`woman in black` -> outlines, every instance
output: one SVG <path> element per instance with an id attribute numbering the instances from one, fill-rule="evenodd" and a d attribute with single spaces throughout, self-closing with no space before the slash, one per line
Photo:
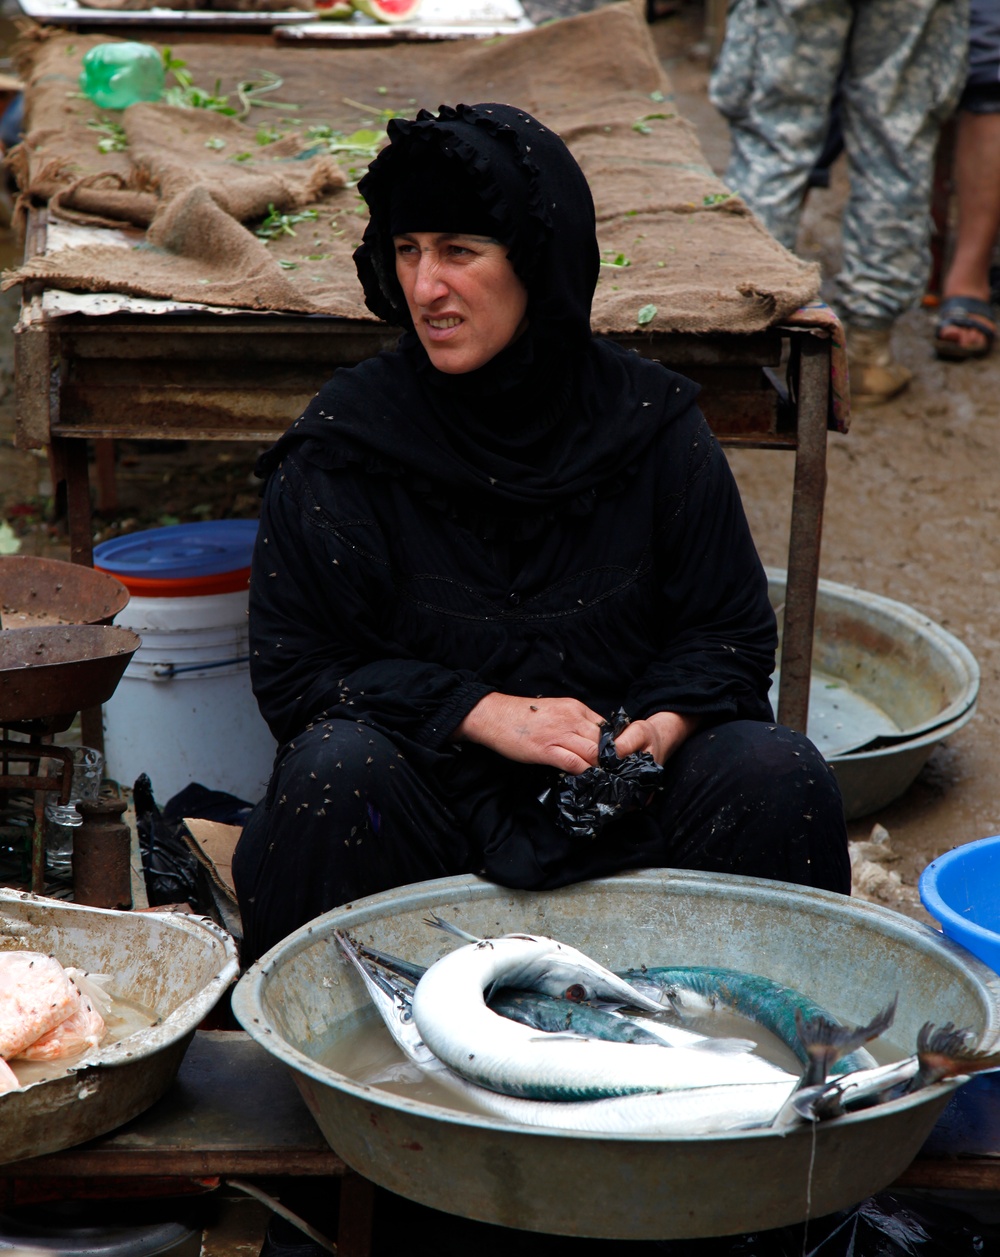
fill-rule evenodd
<path id="1" fill-rule="evenodd" d="M 843 807 L 832 772 L 808 739 L 774 724 L 768 694 L 777 634 L 763 574 L 726 461 L 697 408 L 694 383 L 590 333 L 590 305 L 600 269 L 594 210 L 586 179 L 559 137 L 513 106 L 485 103 L 388 123 L 389 143 L 359 185 L 372 216 L 355 259 L 369 309 L 405 331 L 397 350 L 337 372 L 259 466 L 266 485 L 250 593 L 251 670 L 255 695 L 280 747 L 268 793 L 247 823 L 233 862 L 249 960 L 322 911 L 385 888 L 448 874 L 474 871 L 511 888 L 549 888 L 627 868 L 669 865 L 766 877 L 850 892 Z M 551 802 L 563 773 L 577 774 L 596 763 L 601 724 L 622 706 L 632 722 L 616 740 L 619 756 L 646 751 L 664 766 L 659 785 L 641 805 L 584 839 L 560 825 Z"/>

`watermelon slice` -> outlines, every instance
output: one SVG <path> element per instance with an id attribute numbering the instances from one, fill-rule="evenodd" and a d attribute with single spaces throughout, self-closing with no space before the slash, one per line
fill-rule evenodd
<path id="1" fill-rule="evenodd" d="M 350 0 L 313 0 L 313 7 L 318 17 L 324 20 L 348 20 L 354 12 L 354 7 Z"/>
<path id="2" fill-rule="evenodd" d="M 392 23 L 410 20 L 414 17 L 420 6 L 420 0 L 351 0 L 354 8 L 383 23 Z"/>

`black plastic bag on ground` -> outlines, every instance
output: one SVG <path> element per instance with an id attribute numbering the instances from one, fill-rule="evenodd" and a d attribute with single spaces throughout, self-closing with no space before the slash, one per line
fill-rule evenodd
<path id="1" fill-rule="evenodd" d="M 205 914 L 210 910 L 211 900 L 205 891 L 201 867 L 183 836 L 183 821 L 166 819 L 155 801 L 150 780 L 147 774 L 141 774 L 133 786 L 133 800 L 147 897 L 150 907 L 186 902 L 197 912 Z"/>
<path id="2" fill-rule="evenodd" d="M 686 1241 L 663 1241 L 650 1246 L 657 1257 L 995 1257 L 1000 1251 L 1000 1231 L 996 1226 L 980 1222 L 969 1214 L 926 1197 L 908 1199 L 885 1190 L 848 1209 L 803 1223 L 727 1238 Z"/>
<path id="3" fill-rule="evenodd" d="M 625 710 L 621 708 L 604 724 L 600 733 L 597 765 L 577 775 L 563 774 L 559 787 L 546 791 L 540 801 L 554 801 L 556 821 L 562 829 L 578 838 L 594 838 L 606 824 L 625 813 L 641 809 L 646 803 L 651 792 L 658 786 L 663 769 L 648 752 L 636 752 L 619 759 L 614 742 L 630 722 Z"/>

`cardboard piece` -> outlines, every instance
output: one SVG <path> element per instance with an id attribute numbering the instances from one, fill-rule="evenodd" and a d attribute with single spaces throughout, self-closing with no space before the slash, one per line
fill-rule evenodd
<path id="1" fill-rule="evenodd" d="M 231 869 L 233 853 L 242 831 L 241 827 L 199 818 L 184 818 L 184 838 L 207 874 L 210 892 L 221 923 L 238 942 L 242 940 L 242 925 Z"/>

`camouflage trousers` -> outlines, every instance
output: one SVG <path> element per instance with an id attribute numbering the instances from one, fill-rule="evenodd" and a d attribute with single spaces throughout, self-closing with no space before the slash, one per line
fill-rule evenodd
<path id="1" fill-rule="evenodd" d="M 937 135 L 964 85 L 968 36 L 968 0 L 733 0 L 729 10 L 725 41 L 711 79 L 710 98 L 731 124 L 732 154 L 725 178 L 780 242 L 794 249 L 808 177 L 822 150 L 829 126 L 831 102 L 840 83 L 844 140 L 849 168 L 850 192 L 843 218 L 843 264 L 838 280 L 840 314 L 859 327 L 885 327 L 921 297 L 929 275 L 930 200 Z"/>

